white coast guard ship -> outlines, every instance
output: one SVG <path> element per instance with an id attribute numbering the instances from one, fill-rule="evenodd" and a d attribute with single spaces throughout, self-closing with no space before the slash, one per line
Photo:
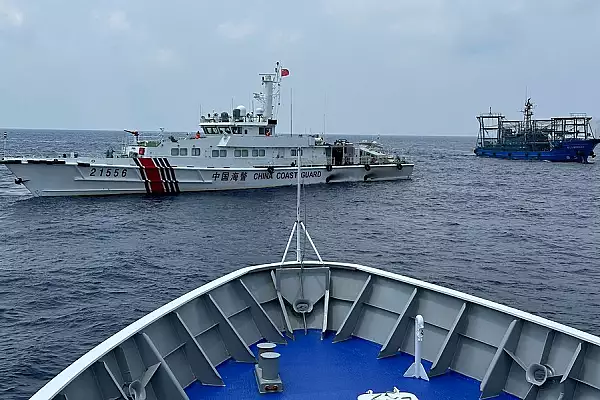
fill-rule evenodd
<path id="1" fill-rule="evenodd" d="M 281 79 L 290 73 L 277 62 L 274 73 L 260 74 L 265 93 L 255 93 L 254 97 L 264 107 L 248 113 L 244 106 L 239 106 L 229 112 L 214 113 L 201 117 L 200 128 L 195 134 L 179 137 L 162 135 L 156 138 L 145 138 L 136 131 L 126 131 L 133 134 L 131 142 L 123 146 L 120 152 L 108 151 L 104 157 L 79 157 L 74 153 L 56 158 L 4 157 L 0 162 L 8 167 L 16 177 L 15 183 L 24 185 L 35 196 L 99 195 L 118 194 L 163 194 L 215 190 L 261 188 L 293 185 L 296 177 L 295 159 L 299 151 L 305 165 L 302 176 L 306 184 L 361 181 L 397 180 L 410 178 L 414 166 L 402 158 L 384 150 L 383 146 L 373 141 L 350 142 L 337 139 L 332 145 L 317 135 L 277 134 L 276 107 L 279 103 Z"/>

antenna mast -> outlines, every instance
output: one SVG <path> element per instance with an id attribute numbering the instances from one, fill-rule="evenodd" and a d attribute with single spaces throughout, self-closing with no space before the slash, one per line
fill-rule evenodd
<path id="1" fill-rule="evenodd" d="M 293 136 L 293 95 L 292 88 L 290 88 L 290 136 Z"/>
<path id="2" fill-rule="evenodd" d="M 301 190 L 301 149 L 300 146 L 297 150 L 297 191 L 296 224 L 297 228 L 296 241 L 296 261 L 301 263 L 302 259 L 301 254 L 301 249 L 300 232 L 299 227 L 302 226 L 306 235 L 308 235 L 304 226 L 301 220 L 300 212 Z"/>
<path id="3" fill-rule="evenodd" d="M 6 131 L 4 131 L 3 134 L 3 155 L 2 153 L 3 158 L 6 158 L 6 153 L 7 141 L 7 137 L 8 135 Z"/>
<path id="4" fill-rule="evenodd" d="M 297 149 L 297 193 L 296 216 L 296 220 L 291 231 L 281 262 L 281 266 L 285 261 L 294 233 L 296 234 L 296 262 L 301 263 L 302 259 L 301 243 L 300 236 L 302 231 L 308 240 L 320 263 L 323 264 L 323 261 L 310 235 L 307 230 L 305 225 L 301 219 L 300 211 L 301 197 L 301 149 L 299 146 Z"/>
<path id="5" fill-rule="evenodd" d="M 325 91 L 324 100 L 324 104 L 323 123 L 323 135 L 325 135 L 326 131 L 326 121 L 327 103 L 327 94 Z"/>

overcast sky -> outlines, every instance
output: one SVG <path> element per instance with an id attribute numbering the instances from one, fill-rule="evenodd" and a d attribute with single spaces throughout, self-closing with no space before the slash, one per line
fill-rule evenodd
<path id="1" fill-rule="evenodd" d="M 322 131 L 325 110 L 328 133 L 477 134 L 476 114 L 492 109 L 519 118 L 527 87 L 539 117 L 583 111 L 600 118 L 600 0 L 305 0 L 301 1 L 101 0 L 0 0 L 0 126 L 28 128 L 100 129 L 195 130 L 201 104 L 205 111 L 230 109 L 231 103 L 248 105 L 250 93 L 261 89 L 257 74 L 271 71 L 275 61 L 279 61 L 292 72 L 284 81 L 279 131 L 289 131 L 289 88 L 294 92 L 294 131 Z"/>

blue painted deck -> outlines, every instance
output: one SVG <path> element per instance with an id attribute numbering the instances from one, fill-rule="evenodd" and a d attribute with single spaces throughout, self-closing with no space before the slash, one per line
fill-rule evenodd
<path id="1" fill-rule="evenodd" d="M 411 356 L 404 354 L 379 360 L 376 358 L 380 349 L 380 345 L 361 339 L 353 338 L 343 342 L 332 344 L 333 333 L 326 340 L 320 341 L 320 331 L 309 331 L 307 336 L 303 331 L 296 331 L 294 340 L 288 340 L 288 345 L 277 345 L 277 351 L 281 354 L 280 363 L 280 373 L 284 386 L 284 393 L 259 394 L 253 370 L 253 364 L 239 363 L 229 360 L 217 368 L 227 386 L 223 387 L 209 387 L 195 383 L 185 390 L 191 400 L 206 399 L 270 399 L 274 400 L 327 399 L 354 399 L 371 388 L 375 393 L 393 390 L 394 385 L 401 391 L 412 392 L 421 400 L 476 400 L 480 397 L 479 382 L 453 372 L 434 378 L 429 382 L 421 380 L 402 378 L 403 372 L 414 362 Z M 503 394 L 496 399 L 501 400 L 517 399 L 514 396 Z M 432 363 L 424 362 L 425 367 L 428 371 Z M 257 354 L 257 348 L 253 346 L 252 351 Z"/>

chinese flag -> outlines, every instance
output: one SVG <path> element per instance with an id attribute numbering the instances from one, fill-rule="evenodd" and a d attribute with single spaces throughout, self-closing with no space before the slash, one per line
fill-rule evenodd
<path id="1" fill-rule="evenodd" d="M 281 71 L 281 76 L 284 77 L 289 75 L 290 74 L 288 69 L 284 68 L 282 68 Z"/>

